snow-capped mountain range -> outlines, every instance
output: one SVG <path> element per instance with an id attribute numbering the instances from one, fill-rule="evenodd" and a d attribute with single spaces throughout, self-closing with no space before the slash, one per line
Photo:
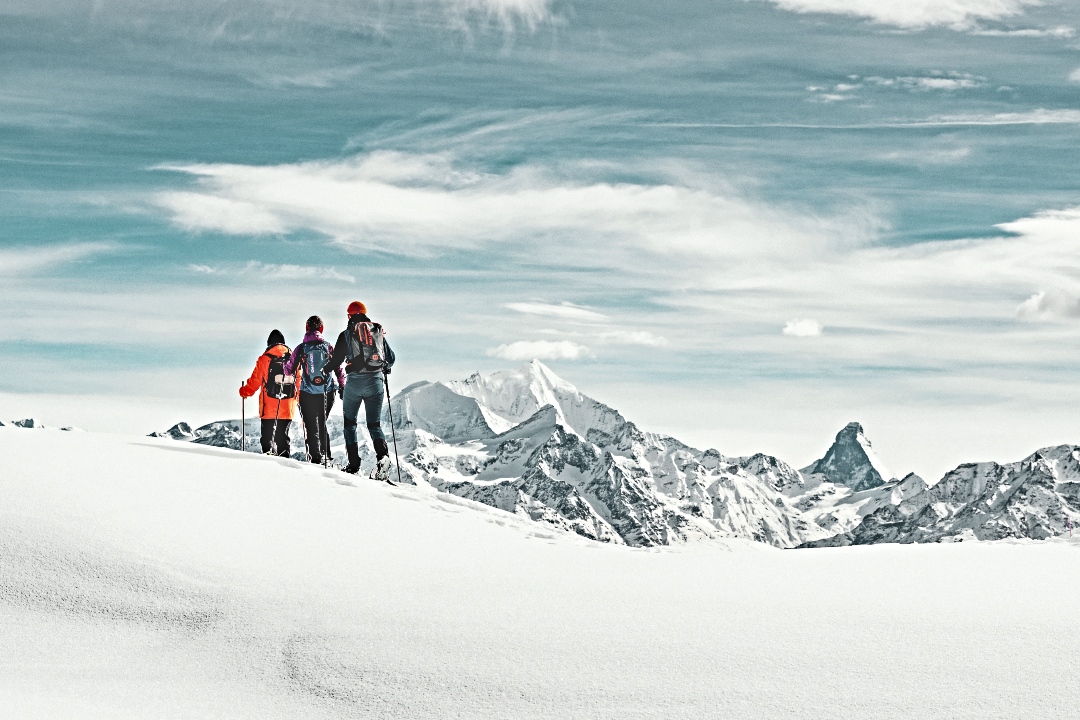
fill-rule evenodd
<path id="1" fill-rule="evenodd" d="M 801 471 L 768 454 L 731 458 L 714 449 L 697 450 L 669 436 L 643 431 L 614 409 L 581 393 L 537 360 L 518 368 L 451 382 L 419 382 L 404 388 L 391 401 L 403 479 L 601 541 L 647 547 L 726 537 L 746 538 L 785 548 L 893 542 L 921 542 L 959 539 L 1044 538 L 1066 533 L 1080 516 L 1080 447 L 1047 448 L 1018 463 L 962 465 L 931 486 L 913 473 L 897 480 L 880 461 L 858 422 L 843 427 L 824 456 Z M 239 422 L 231 419 L 192 429 L 183 422 L 158 435 L 204 444 L 240 448 Z M 247 420 L 247 449 L 258 452 L 258 420 Z M 343 444 L 340 414 L 330 419 L 332 445 Z M 304 458 L 300 423 L 293 423 L 294 457 Z M 363 448 L 365 473 L 373 463 L 373 451 Z"/>

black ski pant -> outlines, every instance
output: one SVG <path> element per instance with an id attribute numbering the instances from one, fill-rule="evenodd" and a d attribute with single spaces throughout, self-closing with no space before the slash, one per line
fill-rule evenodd
<path id="1" fill-rule="evenodd" d="M 324 453 L 327 459 L 331 459 L 330 448 L 330 441 L 326 424 L 326 419 L 334 405 L 335 397 L 334 393 L 329 391 L 323 394 L 300 392 L 299 406 L 306 434 L 307 450 L 310 461 L 317 464 L 322 463 Z"/>
<path id="2" fill-rule="evenodd" d="M 261 422 L 261 445 L 264 453 L 271 453 L 273 441 L 275 436 L 275 423 L 277 424 L 276 441 L 276 455 L 288 457 L 291 450 L 289 432 L 291 420 L 283 419 L 276 420 L 263 418 Z"/>

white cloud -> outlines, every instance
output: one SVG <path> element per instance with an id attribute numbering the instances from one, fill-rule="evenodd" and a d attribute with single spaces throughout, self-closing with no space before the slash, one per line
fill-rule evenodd
<path id="1" fill-rule="evenodd" d="M 613 344 L 655 347 L 667 347 L 670 343 L 666 338 L 644 330 L 612 330 L 600 333 L 598 337 L 602 342 Z"/>
<path id="2" fill-rule="evenodd" d="M 953 71 L 951 72 L 936 72 L 921 76 L 907 76 L 888 78 L 874 76 L 865 78 L 865 83 L 882 87 L 922 91 L 931 91 L 935 90 L 948 91 L 977 88 L 985 86 L 986 78 L 967 73 Z"/>
<path id="3" fill-rule="evenodd" d="M 1073 70 L 1068 77 L 1069 82 L 1074 83 L 1080 83 L 1080 68 L 1076 68 L 1078 69 Z"/>
<path id="4" fill-rule="evenodd" d="M 26 247 L 10 247 L 0 250 L 0 275 L 14 275 L 29 274 L 44 270 L 52 269 L 56 266 L 79 261 L 101 254 L 115 251 L 119 247 L 113 243 L 97 242 L 80 242 L 63 244 Z"/>
<path id="5" fill-rule="evenodd" d="M 817 321 L 810 319 L 795 319 L 787 322 L 782 331 L 783 335 L 798 337 L 810 337 L 822 335 L 823 328 Z"/>
<path id="6" fill-rule="evenodd" d="M 537 341 L 519 341 L 491 348 L 486 351 L 486 355 L 510 361 L 518 361 L 535 359 L 544 360 L 574 360 L 591 357 L 592 353 L 587 347 L 568 340 L 555 341 L 539 340 Z"/>
<path id="7" fill-rule="evenodd" d="M 893 162 L 923 166 L 924 165 L 948 165 L 965 161 L 971 154 L 971 147 L 962 146 L 951 148 L 930 147 L 926 148 L 915 148 L 888 152 L 880 156 L 882 160 Z"/>
<path id="8" fill-rule="evenodd" d="M 312 162 L 280 166 L 192 165 L 170 168 L 198 178 L 198 190 L 160 194 L 156 201 L 181 228 L 239 234 L 260 234 L 310 230 L 324 234 L 345 248 L 422 255 L 448 248 L 476 248 L 486 244 L 543 240 L 548 256 L 578 259 L 593 251 L 646 250 L 662 255 L 717 259 L 783 257 L 795 261 L 798 256 L 845 244 L 862 243 L 876 228 L 877 218 L 857 212 L 850 217 L 827 217 L 781 209 L 741 197 L 737 193 L 695 188 L 679 184 L 567 183 L 543 168 L 522 167 L 500 176 L 457 167 L 447 156 L 378 152 L 339 162 Z"/>
<path id="9" fill-rule="evenodd" d="M 1016 316 L 1024 320 L 1041 321 L 1067 319 L 1080 317 L 1080 298 L 1070 293 L 1060 290 L 1051 290 L 1036 293 L 1022 303 L 1017 309 Z"/>
<path id="10" fill-rule="evenodd" d="M 977 21 L 1000 20 L 1021 14 L 1026 7 L 1042 5 L 1042 0 L 769 0 L 783 9 L 800 13 L 823 13 L 847 15 L 867 19 L 877 23 L 912 30 L 941 26 L 959 30 L 977 29 Z"/>
<path id="11" fill-rule="evenodd" d="M 558 305 L 539 302 L 529 302 L 527 303 L 509 303 L 505 307 L 520 313 L 564 319 L 591 322 L 601 322 L 607 320 L 607 316 L 592 310 L 564 302 Z"/>
<path id="12" fill-rule="evenodd" d="M 193 192 L 168 192 L 159 194 L 155 199 L 156 204 L 171 211 L 174 224 L 190 231 L 212 230 L 228 234 L 280 234 L 286 232 L 286 227 L 275 214 L 253 202 Z"/>
<path id="13" fill-rule="evenodd" d="M 1003 113 L 984 115 L 973 114 L 969 115 L 948 115 L 938 116 L 910 125 L 943 126 L 973 126 L 1067 124 L 1080 124 L 1080 110 L 1062 109 L 1049 109 L 1039 108 L 1032 111 Z"/>
<path id="14" fill-rule="evenodd" d="M 1073 37 L 1076 32 L 1075 28 L 1068 26 L 1059 26 L 1051 28 L 1025 28 L 1004 30 L 1000 29 L 981 29 L 972 31 L 971 34 L 980 36 L 999 37 L 1055 38 L 1066 39 Z"/>
<path id="15" fill-rule="evenodd" d="M 679 346 L 709 341 L 689 329 L 694 325 L 721 318 L 716 335 L 725 339 L 717 349 L 734 347 L 766 356 L 783 352 L 781 334 L 763 335 L 759 331 L 796 303 L 829 316 L 829 326 L 845 329 L 830 335 L 828 346 L 815 346 L 815 351 L 837 367 L 948 368 L 950 373 L 970 372 L 976 377 L 1005 378 L 1017 367 L 1052 375 L 1078 351 L 1080 341 L 1069 335 L 1071 326 L 1021 321 L 1067 319 L 1079 312 L 1074 298 L 1080 298 L 1080 207 L 1041 213 L 998 226 L 1010 235 L 920 243 L 897 247 L 867 247 L 823 257 L 813 263 L 780 267 L 764 265 L 748 276 L 747 266 L 731 272 L 714 271 L 692 290 L 668 301 L 684 322 L 672 331 Z M 795 319 L 786 325 L 784 335 L 814 330 Z M 1037 288 L 1056 289 L 1033 296 Z"/>
<path id="16" fill-rule="evenodd" d="M 825 103 L 842 102 L 852 99 L 856 96 L 850 95 L 845 95 L 838 93 L 825 93 L 814 97 L 818 100 Z"/>
<path id="17" fill-rule="evenodd" d="M 355 277 L 339 271 L 332 267 L 316 266 L 306 266 L 291 264 L 268 264 L 252 260 L 243 266 L 231 269 L 222 267 L 197 264 L 192 264 L 187 267 L 194 272 L 211 275 L 255 276 L 263 279 L 286 280 L 330 280 L 348 283 L 355 283 Z"/>
<path id="18" fill-rule="evenodd" d="M 316 279 L 333 280 L 348 283 L 355 283 L 355 277 L 338 271 L 334 267 L 304 266 L 292 264 L 266 264 L 256 261 L 251 261 L 245 268 L 246 272 L 260 275 L 269 279 L 297 280 Z"/>
<path id="19" fill-rule="evenodd" d="M 907 77 L 898 79 L 902 83 L 921 90 L 940 90 L 951 91 L 979 87 L 985 84 L 979 79 L 974 78 L 932 77 Z"/>

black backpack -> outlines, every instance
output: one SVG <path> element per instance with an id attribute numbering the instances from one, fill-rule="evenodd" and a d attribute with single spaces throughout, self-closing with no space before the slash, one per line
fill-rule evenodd
<path id="1" fill-rule="evenodd" d="M 387 368 L 385 355 L 384 332 L 381 324 L 370 322 L 357 322 L 348 335 L 348 346 L 350 358 L 348 372 L 377 372 Z"/>
<path id="2" fill-rule="evenodd" d="M 296 393 L 295 376 L 286 376 L 284 372 L 284 363 L 288 361 L 291 353 L 287 352 L 282 356 L 266 354 L 270 361 L 264 386 L 264 394 L 277 400 L 294 398 Z"/>

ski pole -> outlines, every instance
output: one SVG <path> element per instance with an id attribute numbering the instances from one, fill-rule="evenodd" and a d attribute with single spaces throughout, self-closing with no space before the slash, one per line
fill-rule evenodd
<path id="1" fill-rule="evenodd" d="M 246 452 L 246 398 L 242 396 L 242 415 L 241 428 L 242 452 Z"/>
<path id="2" fill-rule="evenodd" d="M 395 459 L 399 484 L 401 483 L 400 460 L 398 455 L 398 451 L 396 439 L 396 428 L 395 430 L 392 410 L 392 406 L 390 400 L 390 392 L 388 382 L 388 377 L 384 371 L 384 383 L 386 388 L 387 406 L 391 423 L 391 427 L 394 446 Z"/>
<path id="3" fill-rule="evenodd" d="M 311 456 L 306 435 L 306 419 L 304 413 L 304 407 L 302 403 L 300 403 L 300 408 L 302 434 L 305 450 L 305 455 L 306 461 L 310 462 Z"/>
<path id="4" fill-rule="evenodd" d="M 329 459 L 328 459 L 330 443 L 327 422 L 327 402 L 326 393 L 328 388 L 324 380 L 322 410 L 322 414 L 320 418 L 319 427 L 321 429 L 320 438 L 320 443 L 324 470 L 328 467 Z"/>
<path id="5" fill-rule="evenodd" d="M 278 456 L 277 441 L 278 425 L 279 419 L 281 398 L 276 398 L 276 407 L 271 446 L 271 455 Z"/>

